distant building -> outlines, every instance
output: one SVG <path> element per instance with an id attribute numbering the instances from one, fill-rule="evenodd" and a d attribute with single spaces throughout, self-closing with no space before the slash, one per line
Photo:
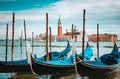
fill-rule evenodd
<path id="1" fill-rule="evenodd" d="M 66 40 L 71 41 L 72 41 L 72 40 L 71 36 L 60 36 L 62 37 L 58 37 L 57 36 L 56 41 L 68 41 Z"/>
<path id="2" fill-rule="evenodd" d="M 75 41 L 82 41 L 83 36 L 83 32 L 81 30 L 80 32 L 75 28 L 72 30 L 74 31 L 74 35 L 73 38 L 75 38 Z M 72 32 L 65 31 L 67 32 L 64 34 L 63 35 L 72 37 Z M 88 37 L 89 36 L 85 35 L 85 41 L 88 41 Z"/>
<path id="3" fill-rule="evenodd" d="M 117 35 L 115 34 L 110 34 L 104 33 L 106 34 L 99 34 L 99 41 L 104 42 L 113 42 L 116 41 L 114 42 L 118 41 Z M 96 42 L 97 40 L 97 34 L 92 34 L 94 35 L 89 35 L 89 38 L 88 36 L 89 41 L 92 41 Z"/>
<path id="4" fill-rule="evenodd" d="M 45 39 L 45 34 L 43 33 L 41 33 L 32 39 L 35 41 L 44 41 Z"/>

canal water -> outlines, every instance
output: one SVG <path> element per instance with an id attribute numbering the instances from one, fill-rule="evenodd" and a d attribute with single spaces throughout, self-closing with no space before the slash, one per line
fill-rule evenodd
<path id="1" fill-rule="evenodd" d="M 51 75 L 53 74 L 43 75 L 37 76 L 30 74 L 32 73 L 27 74 L 29 73 L 25 73 L 17 74 L 17 76 L 19 75 L 20 77 L 20 75 L 24 78 L 22 78 L 21 77 L 17 79 L 21 79 L 28 79 L 28 77 L 30 77 L 29 79 L 54 79 L 60 78 L 61 79 L 83 79 L 83 77 L 78 76 L 80 77 L 78 77 L 75 73 L 76 72 L 68 72 L 70 73 L 59 74 Z M 25 41 L 23 41 L 22 51 L 22 55 L 21 53 L 20 42 L 18 39 L 16 42 L 15 40 L 14 53 L 14 60 L 17 60 L 26 59 L 26 54 Z M 32 52 L 38 56 L 36 57 L 43 57 L 41 56 L 45 55 L 45 43 L 43 42 L 34 42 L 33 48 L 34 46 L 34 52 Z M 110 53 L 114 44 L 114 42 L 101 42 L 98 44 L 100 44 L 99 48 L 100 52 L 100 56 L 106 53 Z M 67 42 L 52 42 L 52 51 L 60 51 L 64 50 L 64 49 L 67 44 Z M 4 44 L 6 44 L 5 40 L 1 40 L 0 43 L 0 62 L 1 60 L 4 61 L 5 59 L 6 45 Z M 93 56 L 91 60 L 94 60 L 95 57 L 97 57 L 97 47 L 96 49 L 97 43 L 95 42 L 89 42 L 89 45 L 92 47 L 93 51 Z M 11 78 L 12 76 L 16 77 L 16 73 L 0 73 L 0 79 L 4 79 Z M 76 42 L 76 47 L 77 53 L 81 53 L 82 49 L 82 42 Z M 8 43 L 8 60 L 11 60 L 11 44 L 12 44 L 10 40 Z M 116 72 L 112 72 L 112 75 L 115 74 L 115 79 L 120 79 L 120 76 L 119 67 L 118 65 L 117 73 Z M 118 47 L 119 47 L 120 47 L 120 46 L 120 41 L 119 41 L 117 42 L 116 42 Z M 31 44 L 29 45 L 32 45 L 32 41 L 27 41 Z M 102 77 L 102 74 L 101 76 L 96 78 L 96 79 L 100 79 L 98 78 Z M 88 77 L 84 77 L 84 78 L 85 79 L 89 79 Z M 32 48 L 29 48 L 30 51 L 32 51 Z M 72 45 L 72 42 L 69 43 Z M 107 78 L 110 79 L 114 79 L 112 78 Z M 111 72 L 110 75 L 108 76 L 111 76 Z M 86 46 L 86 41 L 85 44 Z M 120 50 L 119 48 L 119 52 Z M 117 78 L 116 76 L 117 75 Z"/>

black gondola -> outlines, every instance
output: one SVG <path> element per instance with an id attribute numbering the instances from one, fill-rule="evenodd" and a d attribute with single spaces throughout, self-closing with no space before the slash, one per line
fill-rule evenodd
<path id="1" fill-rule="evenodd" d="M 95 61 L 92 61 L 84 62 L 80 59 L 77 57 L 77 70 L 80 75 L 85 76 L 90 76 L 90 77 L 94 76 L 105 75 L 106 73 L 106 75 L 111 72 L 115 70 L 115 67 L 113 65 L 116 65 L 118 63 L 115 64 L 114 61 L 117 55 L 118 58 L 119 54 L 118 49 L 116 45 L 116 43 L 114 43 L 114 47 L 111 53 L 109 54 L 105 54 Z M 111 62 L 113 61 L 114 64 L 109 64 L 108 66 L 108 61 Z M 106 59 L 103 59 L 104 58 Z"/>
<path id="2" fill-rule="evenodd" d="M 64 60 L 62 60 L 60 61 L 58 60 L 58 61 L 49 61 L 47 62 L 47 61 L 41 61 L 42 62 L 38 61 L 37 59 L 33 57 L 31 59 L 33 63 L 32 63 L 32 70 L 33 72 L 40 75 L 40 74 L 55 74 L 56 72 L 68 72 L 68 71 L 74 70 L 74 67 L 75 67 L 73 63 L 70 64 L 68 63 L 68 64 L 66 64 L 64 63 Z M 54 62 L 54 64 L 51 64 L 50 62 Z M 60 62 L 62 63 L 61 65 Z M 49 63 L 48 62 L 49 62 Z M 58 62 L 59 62 L 59 63 Z M 64 64 L 63 64 L 64 63 Z"/>
<path id="3" fill-rule="evenodd" d="M 82 76 L 87 76 L 91 77 L 94 76 L 105 75 L 106 73 L 106 75 L 111 72 L 115 70 L 115 68 L 111 66 L 106 65 L 102 63 L 100 62 L 102 61 L 96 61 L 86 62 L 82 62 L 82 60 L 77 58 L 78 62 L 77 63 L 77 69 L 78 73 Z"/>
<path id="4" fill-rule="evenodd" d="M 0 61 L 0 71 L 1 73 L 6 72 L 4 73 L 15 72 L 31 72 L 30 66 L 27 59 L 22 59 L 24 60 L 9 61 Z M 71 45 L 70 47 L 69 40 L 66 47 L 64 50 L 60 52 L 53 52 L 49 53 L 49 54 L 51 58 L 50 60 L 54 60 L 58 59 L 58 58 L 62 60 L 63 59 L 65 59 L 62 57 L 66 56 L 66 55 L 71 49 Z M 41 58 L 40 59 L 45 61 L 45 57 L 47 56 L 44 56 Z M 55 58 L 57 59 L 52 59 Z"/>

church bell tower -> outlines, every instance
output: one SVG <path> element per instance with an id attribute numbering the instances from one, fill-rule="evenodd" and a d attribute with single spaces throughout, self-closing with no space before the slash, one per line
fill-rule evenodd
<path id="1" fill-rule="evenodd" d="M 58 36 L 62 36 L 62 24 L 60 19 L 60 15 L 59 14 L 58 25 Z"/>

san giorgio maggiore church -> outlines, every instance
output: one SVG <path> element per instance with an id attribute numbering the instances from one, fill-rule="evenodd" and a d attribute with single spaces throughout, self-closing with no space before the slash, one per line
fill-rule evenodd
<path id="1" fill-rule="evenodd" d="M 69 40 L 67 41 L 72 41 L 72 29 L 71 30 L 71 31 L 66 30 L 66 31 L 64 34 L 62 31 L 62 23 L 59 15 L 57 30 L 57 35 L 52 35 L 52 41 L 59 41 L 57 42 L 62 41 L 64 41 Z M 111 34 L 105 33 L 103 34 L 99 34 L 99 41 L 106 42 L 114 42 L 118 41 L 118 37 L 117 34 Z M 73 30 L 74 32 L 74 36 L 73 37 L 75 40 L 76 41 L 82 41 L 83 33 L 82 31 L 78 31 L 78 29 L 76 27 L 75 25 Z M 92 41 L 96 42 L 97 38 L 97 34 L 87 35 L 85 33 L 85 41 L 89 41 L 87 40 Z M 44 41 L 45 39 L 45 34 L 41 33 L 40 32 L 39 36 L 37 36 L 33 39 L 36 41 Z"/>
<path id="2" fill-rule="evenodd" d="M 71 30 L 69 33 L 67 29 L 66 31 L 67 32 L 63 34 L 62 29 L 62 23 L 59 15 L 58 24 L 57 30 L 57 34 L 58 35 L 54 36 L 53 35 L 54 41 L 66 41 L 67 40 L 72 41 L 72 29 Z M 73 30 L 74 32 L 74 37 L 73 37 L 75 40 L 76 41 L 82 41 L 83 33 L 82 31 L 78 31 L 78 29 L 76 27 L 75 25 Z M 85 41 L 88 41 L 88 35 L 85 35 Z"/>

